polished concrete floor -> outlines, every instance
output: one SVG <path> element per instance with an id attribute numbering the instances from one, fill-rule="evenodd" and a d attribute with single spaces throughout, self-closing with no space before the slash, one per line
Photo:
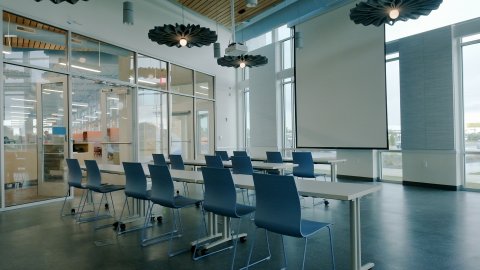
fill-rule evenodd
<path id="1" fill-rule="evenodd" d="M 480 193 L 444 191 L 386 183 L 380 183 L 383 191 L 364 197 L 361 202 L 363 262 L 375 262 L 375 269 L 401 270 L 410 269 L 480 269 Z M 111 228 L 94 231 L 92 223 L 76 224 L 71 217 L 59 217 L 61 203 L 57 202 L 24 209 L 14 210 L 0 213 L 0 269 L 224 269 L 229 269 L 231 251 L 217 254 L 198 261 L 193 261 L 189 252 L 171 258 L 167 256 L 167 242 L 142 248 L 139 244 L 139 232 L 116 236 Z M 336 269 L 349 269 L 349 203 L 332 200 L 329 207 L 319 205 L 312 208 L 310 198 L 302 202 L 307 208 L 303 209 L 303 217 L 334 223 L 334 242 Z M 307 255 L 306 269 L 331 269 L 330 253 L 328 247 L 328 235 L 325 230 L 311 238 Z M 188 247 L 188 242 L 196 237 L 199 231 L 201 211 L 195 207 L 182 211 L 185 230 L 183 237 L 176 241 L 174 248 Z M 279 237 L 271 234 L 272 259 L 250 269 L 279 269 L 283 265 Z M 241 268 L 246 262 L 255 225 L 248 219 L 244 219 L 242 230 L 250 234 L 246 243 L 239 243 L 238 255 L 235 269 Z M 303 240 L 287 238 L 286 243 L 290 269 L 300 269 Z M 164 222 L 153 227 L 148 233 L 160 233 L 170 228 L 170 213 L 166 210 L 158 209 L 164 216 Z M 254 252 L 256 258 L 266 254 L 263 234 L 259 233 L 257 238 L 259 244 Z M 121 194 L 117 194 L 117 216 L 121 207 Z M 102 221 L 111 224 L 111 219 Z"/>

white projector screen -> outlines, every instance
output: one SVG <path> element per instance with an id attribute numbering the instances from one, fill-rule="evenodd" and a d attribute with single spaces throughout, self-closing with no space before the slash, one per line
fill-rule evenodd
<path id="1" fill-rule="evenodd" d="M 296 26 L 296 30 L 303 35 L 303 47 L 295 50 L 296 71 L 296 130 L 297 148 L 347 148 L 384 149 L 388 147 L 385 66 L 384 27 L 380 27 L 357 25 L 349 19 L 349 11 L 355 4 L 349 4 Z"/>

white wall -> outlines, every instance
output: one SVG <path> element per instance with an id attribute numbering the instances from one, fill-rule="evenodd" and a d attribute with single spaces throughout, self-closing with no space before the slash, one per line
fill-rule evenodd
<path id="1" fill-rule="evenodd" d="M 236 120 L 234 116 L 236 112 L 235 94 L 231 92 L 235 85 L 235 79 L 234 70 L 217 65 L 216 60 L 213 56 L 213 46 L 197 48 L 172 48 L 152 42 L 147 35 L 150 28 L 166 24 L 182 23 L 181 8 L 167 1 L 152 1 L 158 4 L 149 3 L 153 0 L 140 0 L 134 1 L 134 25 L 123 25 L 122 20 L 123 1 L 113 0 L 101 0 L 85 2 L 81 1 L 74 5 L 66 3 L 54 4 L 49 1 L 43 1 L 38 3 L 34 1 L 2 0 L 0 6 L 4 10 L 81 34 L 153 57 L 168 61 L 215 76 L 216 82 L 217 101 L 216 130 L 217 148 L 236 146 L 237 141 L 236 132 Z M 185 10 L 185 23 L 195 23 L 216 31 L 216 23 L 191 13 Z M 219 41 L 223 51 L 230 39 L 230 32 L 222 26 L 218 26 Z"/>

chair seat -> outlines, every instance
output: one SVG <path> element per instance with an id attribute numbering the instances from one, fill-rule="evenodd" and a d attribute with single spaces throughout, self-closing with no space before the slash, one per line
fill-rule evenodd
<path id="1" fill-rule="evenodd" d="M 141 194 L 129 192 L 128 195 L 126 191 L 125 194 L 127 197 L 131 197 L 136 199 L 145 200 L 150 200 L 151 194 L 151 190 L 149 190 L 145 193 L 147 194 Z"/>
<path id="2" fill-rule="evenodd" d="M 79 183 L 69 183 L 69 187 L 74 187 L 80 189 L 88 189 L 87 184 L 85 183 L 77 184 Z"/>
<path id="3" fill-rule="evenodd" d="M 93 191 L 100 193 L 108 193 L 125 189 L 125 186 L 123 185 L 103 185 L 99 187 L 95 187 L 89 186 L 88 188 L 92 190 Z"/>
<path id="4" fill-rule="evenodd" d="M 302 218 L 300 227 L 301 229 L 301 236 L 296 236 L 299 237 L 308 237 L 318 231 L 332 224 L 330 223 L 325 223 L 303 219 Z"/>
<path id="5" fill-rule="evenodd" d="M 236 204 L 236 212 L 238 216 L 243 216 L 251 213 L 255 211 L 255 207 L 241 204 Z"/>
<path id="6" fill-rule="evenodd" d="M 174 202 L 175 208 L 182 208 L 184 207 L 193 205 L 201 202 L 203 200 L 198 199 L 194 199 L 182 196 L 175 196 L 174 198 Z"/>

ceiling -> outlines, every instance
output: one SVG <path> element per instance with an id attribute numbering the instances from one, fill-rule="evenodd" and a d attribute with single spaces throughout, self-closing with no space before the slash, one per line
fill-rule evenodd
<path id="1" fill-rule="evenodd" d="M 213 20 L 229 28 L 231 25 L 231 21 L 230 0 L 176 0 L 179 4 Z M 258 0 L 258 3 L 256 7 L 246 7 L 246 0 L 235 0 L 235 23 L 239 24 L 246 21 L 283 2 L 283 0 Z"/>

